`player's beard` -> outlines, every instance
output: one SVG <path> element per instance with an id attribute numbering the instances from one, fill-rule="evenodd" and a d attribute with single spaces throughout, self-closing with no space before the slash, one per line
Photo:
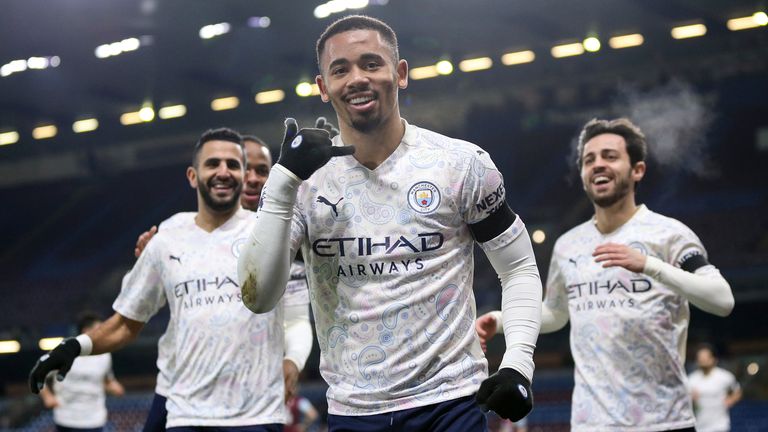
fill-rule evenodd
<path id="1" fill-rule="evenodd" d="M 230 210 L 239 204 L 241 194 L 243 185 L 235 180 L 231 179 L 222 183 L 229 184 L 234 185 L 232 197 L 227 199 L 216 198 L 211 191 L 212 187 L 217 181 L 215 177 L 211 177 L 206 184 L 201 180 L 203 179 L 198 178 L 198 189 L 206 205 L 211 209 L 215 211 L 221 212 Z M 218 182 L 222 182 L 220 179 Z"/>
<path id="2" fill-rule="evenodd" d="M 356 131 L 367 134 L 377 130 L 387 123 L 394 109 L 391 105 L 396 104 L 398 96 L 396 88 L 396 82 L 397 76 L 394 76 L 394 81 L 391 86 L 378 89 L 369 88 L 376 100 L 376 108 L 370 112 L 364 113 L 357 113 L 349 112 L 349 121 L 351 125 Z"/>
<path id="3" fill-rule="evenodd" d="M 617 175 L 615 178 L 615 185 L 613 193 L 607 195 L 595 196 L 592 189 L 591 185 L 585 189 L 590 200 L 599 207 L 604 208 L 610 207 L 626 197 L 630 190 L 631 185 L 629 181 L 631 173 L 631 169 L 624 175 Z"/>

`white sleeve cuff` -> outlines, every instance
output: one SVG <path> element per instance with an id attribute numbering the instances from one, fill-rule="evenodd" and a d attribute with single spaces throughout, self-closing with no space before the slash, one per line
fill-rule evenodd
<path id="1" fill-rule="evenodd" d="M 292 361 L 297 367 L 300 372 L 304 367 L 313 345 L 313 335 L 309 317 L 309 306 L 305 304 L 300 305 L 289 305 L 285 306 L 284 326 L 284 358 Z"/>
<path id="2" fill-rule="evenodd" d="M 79 356 L 86 356 L 90 355 L 93 349 L 93 343 L 91 338 L 86 334 L 79 334 L 76 338 L 80 345 L 81 350 Z"/>
<path id="3" fill-rule="evenodd" d="M 496 327 L 495 334 L 503 334 L 503 321 L 502 312 L 499 310 L 495 310 L 497 311 L 493 311 L 489 312 L 489 316 L 490 315 L 495 319 Z"/>

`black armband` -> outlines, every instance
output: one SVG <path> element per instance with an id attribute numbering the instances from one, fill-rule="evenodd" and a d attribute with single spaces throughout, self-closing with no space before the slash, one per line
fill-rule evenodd
<path id="1" fill-rule="evenodd" d="M 511 209 L 506 202 L 494 212 L 489 215 L 484 219 L 476 223 L 468 225 L 476 241 L 480 243 L 483 243 L 493 239 L 508 229 L 516 221 L 517 215 Z"/>
<path id="2" fill-rule="evenodd" d="M 690 255 L 684 258 L 680 265 L 681 269 L 688 272 L 693 273 L 698 269 L 705 266 L 709 265 L 709 263 L 705 256 L 697 253 L 697 254 Z"/>

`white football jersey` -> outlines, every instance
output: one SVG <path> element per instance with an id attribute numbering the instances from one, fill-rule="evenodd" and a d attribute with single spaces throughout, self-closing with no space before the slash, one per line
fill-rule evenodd
<path id="1" fill-rule="evenodd" d="M 156 382 L 155 393 L 167 398 L 168 391 L 170 387 L 171 373 L 174 367 L 174 333 L 175 327 L 170 320 L 163 335 L 158 339 L 158 357 L 156 363 L 158 370 L 158 374 Z M 191 229 L 194 224 L 195 212 L 181 212 L 175 214 L 161 223 L 158 228 L 158 231 L 174 228 L 184 228 Z"/>
<path id="2" fill-rule="evenodd" d="M 700 432 L 710 432 L 729 431 L 731 427 L 729 414 L 725 402 L 728 395 L 733 392 L 737 391 L 740 387 L 733 374 L 725 369 L 714 367 L 707 376 L 700 370 L 694 371 L 689 377 L 689 385 L 691 392 L 698 394 L 695 403 L 696 429 Z"/>
<path id="3" fill-rule="evenodd" d="M 707 253 L 697 236 L 681 222 L 650 211 L 643 204 L 629 221 L 612 233 L 601 234 L 592 219 L 563 234 L 556 242 L 550 264 L 545 303 L 550 309 L 567 310 L 570 318 L 570 343 L 575 365 L 575 387 L 573 392 L 571 425 L 573 431 L 655 431 L 684 428 L 695 425 L 690 399 L 686 389 L 685 350 L 689 318 L 689 302 L 666 286 L 641 273 L 634 273 L 620 267 L 603 268 L 591 255 L 597 246 L 608 242 L 624 244 L 672 265 L 685 268 L 692 261 L 702 262 Z"/>
<path id="4" fill-rule="evenodd" d="M 175 326 L 170 321 L 165 331 L 158 341 L 158 356 L 157 361 L 158 373 L 155 390 L 157 394 L 167 397 L 168 390 L 170 386 L 170 374 L 174 367 L 174 338 Z M 286 290 L 283 299 L 285 306 L 298 305 L 309 305 L 309 296 L 307 287 L 305 267 L 304 263 L 300 261 L 294 261 L 291 267 L 290 279 L 286 286 Z M 181 212 L 175 214 L 164 221 L 159 226 L 158 231 L 176 228 L 194 229 L 196 212 Z"/>
<path id="5" fill-rule="evenodd" d="M 292 251 L 301 246 L 306 265 L 318 341 L 321 351 L 320 371 L 328 385 L 329 413 L 340 415 L 369 415 L 428 405 L 473 394 L 487 375 L 487 364 L 474 329 L 476 310 L 472 288 L 474 241 L 468 225 L 480 222 L 505 202 L 504 180 L 486 152 L 472 144 L 406 124 L 405 134 L 398 148 L 378 167 L 371 171 L 351 156 L 334 158 L 300 185 L 292 228 Z M 341 137 L 335 137 L 335 145 L 341 145 Z"/>
<path id="6" fill-rule="evenodd" d="M 165 227 L 151 240 L 124 282 L 121 292 L 113 306 L 116 311 L 131 319 L 146 322 L 168 301 L 171 314 L 173 367 L 169 368 L 170 386 L 167 393 L 168 427 L 187 426 L 241 426 L 284 422 L 286 418 L 282 369 L 283 345 L 283 304 L 279 303 L 270 313 L 254 314 L 243 305 L 237 278 L 237 257 L 251 230 L 255 214 L 241 208 L 229 221 L 210 233 L 193 224 L 182 224 L 176 227 Z"/>
<path id="7" fill-rule="evenodd" d="M 112 359 L 110 353 L 100 355 L 86 356 L 76 358 L 69 372 L 63 381 L 54 380 L 53 390 L 60 406 L 53 409 L 54 423 L 61 426 L 80 429 L 102 428 L 107 422 L 107 414 L 105 392 L 105 380 L 112 374 Z"/>

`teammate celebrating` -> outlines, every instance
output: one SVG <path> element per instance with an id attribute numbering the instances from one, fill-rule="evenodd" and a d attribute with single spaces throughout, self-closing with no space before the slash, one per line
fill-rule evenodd
<path id="1" fill-rule="evenodd" d="M 286 401 L 296 395 L 300 367 L 305 361 L 312 344 L 312 330 L 309 322 L 308 297 L 304 262 L 297 260 L 292 264 L 290 281 L 286 287 L 285 304 L 285 357 L 283 361 L 283 367 Z M 254 135 L 244 135 L 242 139 L 247 161 L 241 197 L 241 207 L 251 211 L 257 211 L 262 189 L 271 170 L 272 158 L 269 149 L 264 141 Z M 167 418 L 166 399 L 172 360 L 172 328 L 168 328 L 159 341 L 157 365 L 159 370 L 154 399 L 142 432 L 164 432 Z M 182 224 L 193 225 L 195 212 L 181 212 L 160 223 L 160 229 L 165 229 Z M 135 248 L 135 254 L 138 258 L 148 242 L 159 230 L 153 226 L 150 230 L 140 235 Z M 315 127 L 325 129 L 334 137 L 339 131 L 323 117 L 318 117 Z"/>
<path id="2" fill-rule="evenodd" d="M 543 333 L 554 332 L 571 322 L 570 343 L 575 365 L 575 387 L 572 394 L 572 431 L 653 431 L 693 429 L 694 419 L 686 384 L 684 362 L 690 303 L 705 311 L 721 316 L 729 315 L 735 303 L 729 284 L 707 260 L 707 253 L 697 236 L 681 222 L 658 214 L 635 202 L 635 188 L 645 175 L 647 147 L 643 133 L 626 118 L 612 120 L 592 120 L 585 125 L 579 137 L 577 161 L 585 191 L 596 211 L 593 218 L 563 234 L 555 243 L 548 276 L 541 328 Z M 477 328 L 483 342 L 499 328 L 506 330 L 506 321 L 496 311 L 477 319 Z"/>
<path id="3" fill-rule="evenodd" d="M 318 340 L 321 350 L 321 372 L 328 385 L 330 431 L 428 430 L 463 431 L 486 430 L 486 421 L 473 396 L 505 417 L 520 419 L 532 409 L 530 382 L 534 368 L 532 358 L 539 327 L 542 288 L 526 228 L 506 204 L 503 178 L 486 152 L 474 145 L 414 126 L 399 117 L 398 90 L 407 86 L 408 64 L 399 58 L 395 33 L 382 21 L 362 16 L 349 16 L 330 25 L 317 41 L 317 54 L 320 73 L 316 79 L 323 100 L 334 105 L 341 133 L 332 142 L 324 131 L 298 128 L 295 121 L 288 119 L 280 157 L 265 187 L 256 225 L 238 263 L 244 303 L 257 314 L 269 311 L 280 299 L 291 259 L 300 247 L 306 263 Z M 474 239 L 480 244 L 502 279 L 508 348 L 500 372 L 487 380 L 487 364 L 473 329 L 475 304 L 472 288 Z"/>
<path id="4" fill-rule="evenodd" d="M 236 260 L 252 226 L 255 214 L 239 207 L 245 161 L 240 135 L 228 129 L 217 129 L 203 134 L 196 146 L 192 165 L 187 171 L 188 181 L 198 194 L 198 212 L 186 223 L 182 222 L 162 230 L 149 242 L 130 273 L 124 278 L 121 292 L 114 304 L 115 314 L 99 328 L 65 341 L 58 347 L 41 358 L 32 370 L 29 381 L 33 391 L 39 390 L 47 373 L 58 368 L 61 380 L 77 356 L 115 351 L 135 338 L 144 324 L 168 301 L 171 313 L 169 327 L 172 331 L 172 348 L 167 406 L 168 412 L 167 429 L 177 431 L 193 431 L 200 427 L 235 428 L 239 431 L 279 431 L 286 419 L 282 371 L 283 353 L 283 337 L 284 308 L 282 303 L 268 313 L 256 316 L 243 307 L 236 275 Z M 301 368 L 312 344 L 297 362 Z"/>

